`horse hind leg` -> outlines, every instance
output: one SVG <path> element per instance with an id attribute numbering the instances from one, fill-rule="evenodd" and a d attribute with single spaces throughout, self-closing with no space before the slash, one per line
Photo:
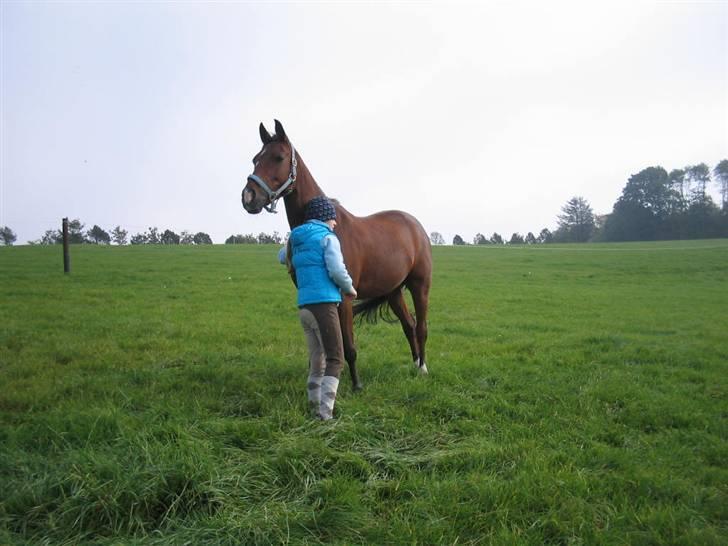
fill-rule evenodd
<path id="1" fill-rule="evenodd" d="M 421 280 L 414 280 L 407 285 L 411 293 L 417 317 L 415 331 L 417 342 L 419 349 L 419 362 L 416 363 L 421 373 L 426 375 L 428 372 L 426 361 L 426 353 L 425 348 L 428 334 L 427 319 L 429 299 L 430 280 L 429 276 Z"/>
<path id="2" fill-rule="evenodd" d="M 389 295 L 388 300 L 389 305 L 392 310 L 401 323 L 403 331 L 409 343 L 414 363 L 418 367 L 419 355 L 419 349 L 416 336 L 416 322 L 414 318 L 408 310 L 404 296 L 403 290 L 399 289 Z"/>

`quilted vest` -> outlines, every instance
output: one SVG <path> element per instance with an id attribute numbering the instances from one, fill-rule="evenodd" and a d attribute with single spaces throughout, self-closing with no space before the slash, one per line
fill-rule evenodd
<path id="1" fill-rule="evenodd" d="M 341 297 L 339 289 L 329 277 L 325 263 L 322 241 L 324 237 L 333 233 L 325 224 L 316 222 L 308 222 L 293 229 L 290 236 L 292 247 L 292 263 L 295 270 L 298 289 L 298 306 L 317 303 L 341 302 Z"/>

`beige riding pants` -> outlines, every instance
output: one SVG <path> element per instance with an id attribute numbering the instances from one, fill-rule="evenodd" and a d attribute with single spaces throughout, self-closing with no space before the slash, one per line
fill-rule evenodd
<path id="1" fill-rule="evenodd" d="M 299 316 L 307 342 L 309 353 L 308 400 L 315 406 L 319 407 L 318 414 L 321 419 L 328 419 L 332 417 L 334 404 L 338 387 L 339 378 L 343 365 L 343 340 L 341 332 L 337 307 L 335 303 L 324 303 L 320 304 L 305 305 L 299 309 Z"/>
<path id="2" fill-rule="evenodd" d="M 300 319 L 308 345 L 311 371 L 316 372 L 316 375 L 325 376 L 339 377 L 344 364 L 343 349 L 343 342 L 337 306 L 335 303 L 308 304 L 299 309 Z"/>

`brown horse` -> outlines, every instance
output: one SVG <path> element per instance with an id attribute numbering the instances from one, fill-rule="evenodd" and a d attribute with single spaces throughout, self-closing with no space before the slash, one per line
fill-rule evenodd
<path id="1" fill-rule="evenodd" d="M 339 307 L 339 313 L 346 357 L 355 391 L 362 387 L 356 368 L 356 352 L 353 333 L 353 316 L 362 312 L 370 314 L 380 306 L 388 304 L 400 322 L 410 346 L 415 366 L 423 373 L 427 373 L 425 354 L 428 302 L 432 268 L 431 245 L 425 230 L 413 216 L 401 211 L 386 211 L 363 217 L 353 215 L 336 202 L 337 224 L 335 232 L 340 240 L 344 260 L 361 300 L 355 307 L 351 298 L 345 298 Z M 277 200 L 283 196 L 289 225 L 291 229 L 304 223 L 304 207 L 312 198 L 324 194 L 286 135 L 281 123 L 276 119 L 274 136 L 270 134 L 261 123 L 259 129 L 263 147 L 253 159 L 254 169 L 242 193 L 243 206 L 248 213 L 259 214 L 263 208 L 274 213 Z M 408 311 L 403 292 L 403 286 L 411 292 L 417 320 Z"/>

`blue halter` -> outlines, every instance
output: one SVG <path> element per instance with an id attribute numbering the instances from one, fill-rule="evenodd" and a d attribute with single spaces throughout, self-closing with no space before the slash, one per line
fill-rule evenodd
<path id="1" fill-rule="evenodd" d="M 297 162 L 295 149 L 291 143 L 291 169 L 288 179 L 281 186 L 278 190 L 272 190 L 266 182 L 261 178 L 253 173 L 248 176 L 248 180 L 255 183 L 267 193 L 269 203 L 263 207 L 270 213 L 277 213 L 276 208 L 276 204 L 279 199 L 290 193 L 294 190 L 293 186 L 296 180 L 297 172 Z"/>

